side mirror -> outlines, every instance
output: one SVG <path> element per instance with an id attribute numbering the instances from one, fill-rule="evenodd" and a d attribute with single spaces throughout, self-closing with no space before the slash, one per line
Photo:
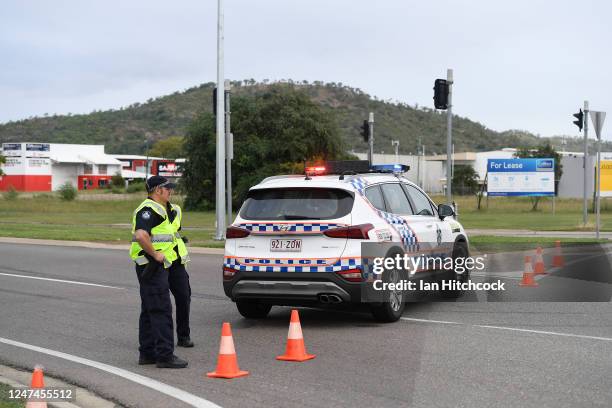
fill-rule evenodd
<path id="1" fill-rule="evenodd" d="M 438 207 L 438 214 L 440 219 L 442 220 L 446 217 L 452 216 L 455 215 L 453 208 L 451 206 L 444 204 L 439 204 Z"/>

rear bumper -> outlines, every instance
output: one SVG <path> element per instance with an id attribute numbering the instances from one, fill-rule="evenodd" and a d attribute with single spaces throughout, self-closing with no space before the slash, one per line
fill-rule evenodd
<path id="1" fill-rule="evenodd" d="M 362 283 L 349 282 L 334 273 L 305 273 L 251 272 L 237 272 L 232 280 L 223 282 L 225 294 L 234 301 L 251 299 L 278 305 L 309 305 L 315 303 L 319 303 L 321 295 L 336 295 L 345 303 L 360 303 Z"/>

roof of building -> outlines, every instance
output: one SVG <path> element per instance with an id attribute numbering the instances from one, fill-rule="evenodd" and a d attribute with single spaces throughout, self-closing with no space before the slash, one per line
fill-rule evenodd
<path id="1" fill-rule="evenodd" d="M 66 151 L 54 152 L 52 151 L 50 155 L 50 159 L 58 163 L 81 163 L 85 164 L 108 165 L 121 165 L 120 161 L 104 153 L 90 152 L 83 153 L 76 151 Z"/>
<path id="2" fill-rule="evenodd" d="M 161 157 L 149 156 L 140 155 L 122 154 L 111 154 L 109 155 L 113 157 L 120 160 L 127 160 L 125 159 L 134 160 L 169 160 Z"/>

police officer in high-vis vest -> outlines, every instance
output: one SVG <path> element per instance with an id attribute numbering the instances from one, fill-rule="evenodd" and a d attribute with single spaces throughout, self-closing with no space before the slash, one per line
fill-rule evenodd
<path id="1" fill-rule="evenodd" d="M 172 307 L 169 291 L 175 296 L 178 345 L 182 347 L 194 347 L 190 337 L 189 318 L 191 290 L 185 265 L 189 258 L 184 238 L 180 234 L 182 216 L 181 207 L 168 201 L 175 185 L 162 176 L 152 176 L 146 182 L 148 197 L 134 211 L 132 223 L 133 238 L 130 253 L 131 258 L 135 262 L 138 279 L 140 284 L 141 310 L 139 325 L 139 349 L 140 353 L 139 364 L 155 364 L 160 368 L 185 368 L 188 363 L 174 355 L 174 343 L 172 313 Z"/>

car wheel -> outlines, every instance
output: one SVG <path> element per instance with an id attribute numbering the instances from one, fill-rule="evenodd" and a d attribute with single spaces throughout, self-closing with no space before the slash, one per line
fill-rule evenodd
<path id="1" fill-rule="evenodd" d="M 373 316 L 377 321 L 386 322 L 395 322 L 402 316 L 405 306 L 405 294 L 403 290 L 387 290 L 384 292 L 385 300 L 379 305 L 371 306 L 371 312 Z M 391 269 L 393 270 L 386 271 L 383 276 L 383 282 L 394 283 L 399 283 L 402 279 L 402 273 L 396 269 Z"/>
<path id="2" fill-rule="evenodd" d="M 469 255 L 467 244 L 464 242 L 456 242 L 453 248 L 452 259 L 453 257 L 453 265 L 455 265 L 454 260 L 458 258 L 467 258 Z M 458 282 L 463 283 L 467 282 L 469 278 L 469 272 L 470 271 L 466 270 L 462 273 L 458 273 L 454 270 L 452 270 L 448 279 L 450 280 L 454 280 Z M 463 290 L 440 290 L 439 292 L 442 297 L 451 299 L 458 298 L 463 294 Z"/>
<path id="3" fill-rule="evenodd" d="M 260 303 L 261 302 L 250 300 L 248 301 L 244 300 L 240 300 L 236 302 L 237 308 L 239 312 L 242 316 L 246 318 L 257 319 L 265 318 L 269 313 L 271 309 L 272 305 Z"/>

